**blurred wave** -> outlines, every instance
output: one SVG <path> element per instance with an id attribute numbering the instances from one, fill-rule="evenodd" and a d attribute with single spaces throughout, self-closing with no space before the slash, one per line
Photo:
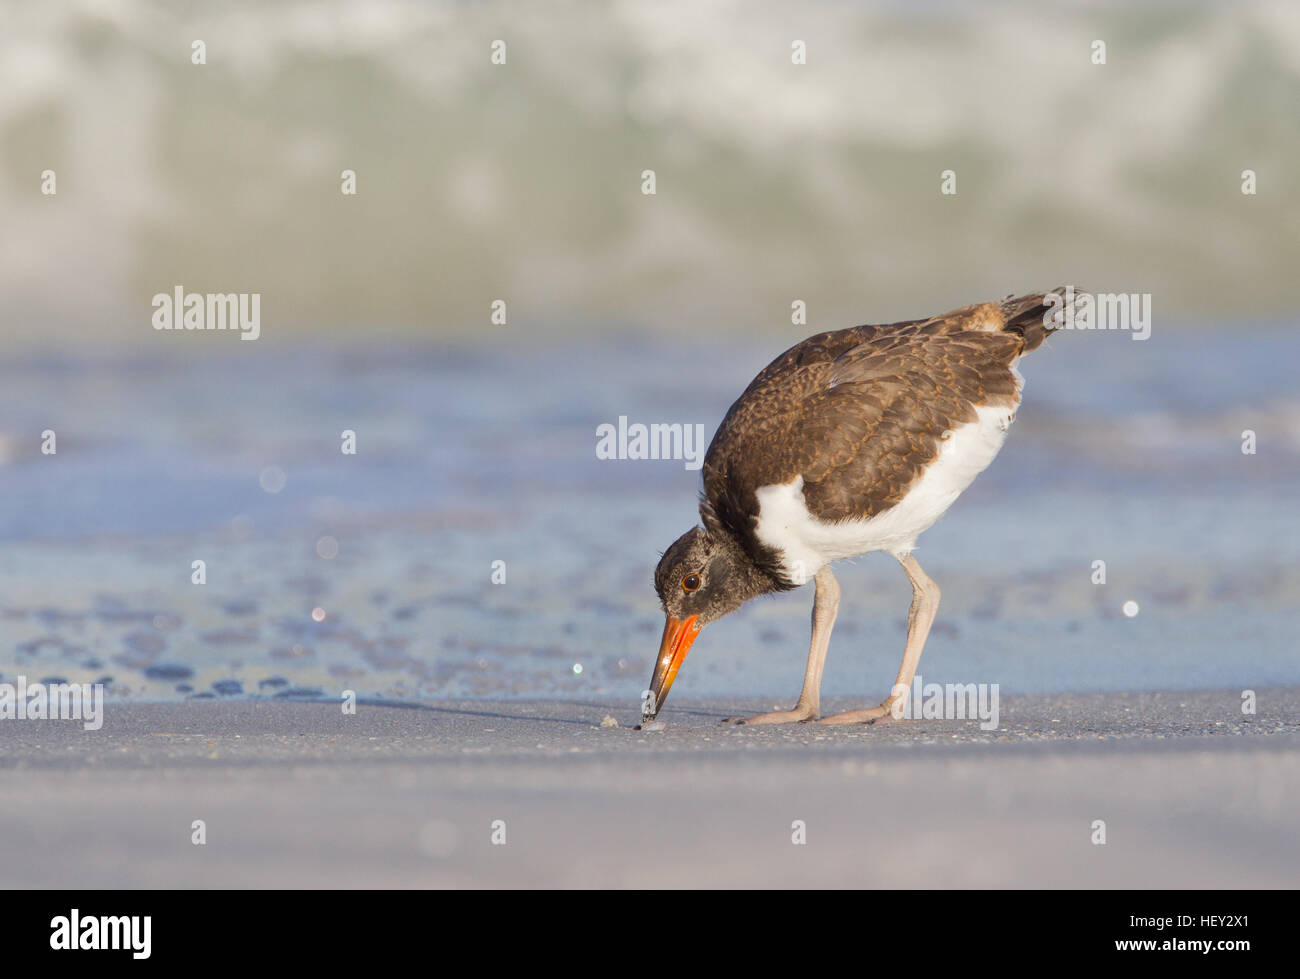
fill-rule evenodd
<path id="1" fill-rule="evenodd" d="M 261 291 L 268 332 L 392 326 L 470 338 L 487 332 L 490 301 L 506 299 L 514 329 L 553 330 L 573 324 L 701 329 L 721 321 L 775 329 L 788 325 L 791 299 L 806 299 L 814 328 L 902 317 L 1065 281 L 1154 294 L 1156 314 L 1204 323 L 1290 316 L 1300 305 L 1296 111 L 1300 103 L 1300 6 L 1286 0 L 1228 5 L 1080 3 L 1049 10 L 1030 2 L 855 5 L 750 3 L 478 4 L 372 0 L 272 4 L 243 0 L 216 5 L 90 0 L 86 2 L 0 5 L 0 324 L 6 339 L 149 339 L 149 297 L 179 284 L 198 291 Z M 941 170 L 957 171 L 957 196 L 939 195 Z M 342 169 L 358 172 L 357 196 L 339 193 Z M 1259 196 L 1242 195 L 1240 172 L 1257 171 Z M 40 194 L 42 170 L 57 171 L 58 196 Z M 656 170 L 657 196 L 641 195 L 641 172 Z M 1093 40 L 1107 41 L 1107 65 L 1090 63 Z M 807 43 L 807 65 L 791 64 L 791 41 Z M 506 65 L 491 64 L 490 44 L 506 41 Z M 206 43 L 207 64 L 190 64 L 193 40 Z"/>

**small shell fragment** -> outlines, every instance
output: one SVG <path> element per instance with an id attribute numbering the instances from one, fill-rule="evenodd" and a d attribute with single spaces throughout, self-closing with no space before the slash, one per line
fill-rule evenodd
<path id="1" fill-rule="evenodd" d="M 665 730 L 667 726 L 664 721 L 658 719 L 645 721 L 637 728 L 642 731 L 660 731 Z"/>
<path id="2" fill-rule="evenodd" d="M 600 728 L 616 728 L 620 727 L 618 720 L 612 716 L 607 714 L 602 720 L 600 724 Z"/>

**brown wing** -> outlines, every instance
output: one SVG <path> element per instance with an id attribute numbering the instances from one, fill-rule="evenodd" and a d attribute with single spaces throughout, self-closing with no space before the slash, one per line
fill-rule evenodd
<path id="1" fill-rule="evenodd" d="M 976 419 L 975 406 L 1018 403 L 1018 391 L 1012 367 L 1019 354 L 1038 345 L 1049 331 L 1041 325 L 1044 307 L 1041 294 L 968 307 L 932 319 L 854 328 L 813 336 L 785 352 L 762 371 L 730 409 L 711 443 L 703 468 L 704 496 L 700 509 L 707 526 L 719 524 L 749 544 L 754 558 L 765 565 L 776 557 L 761 553 L 749 530 L 757 513 L 757 488 L 803 476 L 805 501 L 814 515 L 826 521 L 873 516 L 893 506 L 939 451 L 941 433 Z"/>

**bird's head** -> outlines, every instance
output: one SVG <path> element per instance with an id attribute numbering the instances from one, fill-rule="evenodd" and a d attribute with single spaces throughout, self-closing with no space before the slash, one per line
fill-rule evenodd
<path id="1" fill-rule="evenodd" d="M 645 720 L 655 717 L 665 700 L 688 650 L 702 627 L 733 611 L 752 598 L 781 587 L 780 583 L 758 567 L 735 539 L 724 531 L 696 527 L 680 537 L 663 555 L 655 571 L 655 587 L 667 618 L 644 712 Z"/>

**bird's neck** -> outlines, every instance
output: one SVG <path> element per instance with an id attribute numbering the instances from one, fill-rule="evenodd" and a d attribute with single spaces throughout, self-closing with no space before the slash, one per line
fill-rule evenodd
<path id="1" fill-rule="evenodd" d="M 774 552 L 753 555 L 734 535 L 726 534 L 724 543 L 729 559 L 729 571 L 740 592 L 746 596 L 745 600 L 765 594 L 788 590 L 796 586 L 783 578 L 779 556 Z"/>

